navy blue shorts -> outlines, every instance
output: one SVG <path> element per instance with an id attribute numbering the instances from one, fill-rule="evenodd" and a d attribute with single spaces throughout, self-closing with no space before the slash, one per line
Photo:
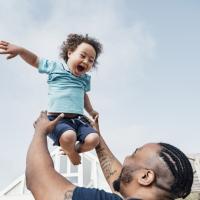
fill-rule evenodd
<path id="1" fill-rule="evenodd" d="M 70 130 L 74 131 L 76 133 L 77 139 L 80 143 L 84 143 L 84 141 L 87 135 L 91 133 L 96 133 L 97 131 L 91 127 L 91 126 L 88 120 L 83 116 L 78 116 L 74 118 L 64 118 L 60 120 L 53 130 L 48 136 L 54 141 L 53 145 L 61 146 L 60 145 L 59 141 L 62 134 L 67 131 Z M 54 120 L 57 116 L 53 115 L 49 115 L 48 117 L 50 121 Z"/>

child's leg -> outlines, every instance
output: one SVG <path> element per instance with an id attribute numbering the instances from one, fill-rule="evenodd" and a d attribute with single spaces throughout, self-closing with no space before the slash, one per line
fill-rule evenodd
<path id="1" fill-rule="evenodd" d="M 77 152 L 81 153 L 92 150 L 93 149 L 99 144 L 99 135 L 96 133 L 92 133 L 88 134 L 85 138 L 84 143 L 80 143 L 80 141 L 76 146 L 76 148 Z"/>
<path id="2" fill-rule="evenodd" d="M 81 158 L 80 156 L 75 149 L 76 139 L 77 139 L 76 137 L 76 133 L 74 131 L 70 130 L 66 131 L 61 135 L 61 136 L 59 140 L 60 144 L 60 145 L 65 153 L 67 154 L 73 165 L 77 165 L 81 163 L 80 160 L 81 162 Z"/>

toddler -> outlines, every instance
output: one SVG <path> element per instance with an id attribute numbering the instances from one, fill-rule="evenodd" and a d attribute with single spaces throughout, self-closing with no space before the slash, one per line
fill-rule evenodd
<path id="1" fill-rule="evenodd" d="M 49 133 L 49 137 L 53 140 L 54 144 L 62 147 L 63 151 L 69 156 L 69 158 L 74 165 L 79 165 L 81 160 L 79 153 L 85 152 L 91 150 L 97 146 L 99 142 L 99 137 L 96 131 L 90 125 L 87 119 L 83 114 L 84 108 L 94 119 L 98 117 L 98 112 L 93 109 L 89 97 L 87 93 L 90 89 L 90 76 L 86 73 L 96 66 L 98 57 L 102 50 L 102 45 L 97 40 L 86 35 L 74 34 L 69 34 L 66 40 L 62 43 L 60 55 L 65 62 L 66 66 L 59 62 L 51 61 L 47 59 L 39 57 L 25 48 L 11 44 L 5 41 L 0 41 L 0 47 L 1 51 L 0 54 L 8 54 L 7 59 L 11 59 L 18 55 L 29 64 L 38 69 L 39 73 L 46 73 L 48 76 L 48 114 L 49 120 L 54 120 L 60 113 L 64 113 L 64 118 L 59 122 L 51 133 Z"/>

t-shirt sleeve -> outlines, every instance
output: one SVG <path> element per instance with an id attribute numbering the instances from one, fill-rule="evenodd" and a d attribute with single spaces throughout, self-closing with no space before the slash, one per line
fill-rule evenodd
<path id="1" fill-rule="evenodd" d="M 85 80 L 86 83 L 85 88 L 85 92 L 89 92 L 91 88 L 91 76 L 90 75 L 86 75 Z"/>
<path id="2" fill-rule="evenodd" d="M 49 74 L 50 73 L 56 68 L 57 64 L 55 61 L 51 61 L 47 59 L 43 58 L 40 58 L 39 61 L 38 65 L 38 69 L 39 73 L 45 73 Z"/>
<path id="3" fill-rule="evenodd" d="M 73 195 L 72 200 L 122 200 L 121 197 L 116 194 L 106 192 L 103 190 L 101 190 L 93 188 L 76 187 L 73 193 Z"/>

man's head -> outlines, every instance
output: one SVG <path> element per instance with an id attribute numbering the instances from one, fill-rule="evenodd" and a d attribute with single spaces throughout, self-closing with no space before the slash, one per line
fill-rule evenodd
<path id="1" fill-rule="evenodd" d="M 121 173 L 119 178 L 113 184 L 114 188 L 118 191 L 123 192 L 126 197 L 132 195 L 131 192 L 135 191 L 140 198 L 147 196 L 151 193 L 151 197 L 157 199 L 167 199 L 184 198 L 190 193 L 193 180 L 193 171 L 190 163 L 188 159 L 185 154 L 175 147 L 171 145 L 164 143 L 149 143 L 140 148 L 136 149 L 136 151 L 125 159 Z M 144 193 L 147 192 L 147 194 Z"/>
<path id="2" fill-rule="evenodd" d="M 61 47 L 61 51 L 60 54 L 61 58 L 63 58 L 68 65 L 73 74 L 79 76 L 89 71 L 91 68 L 96 66 L 98 57 L 102 51 L 102 46 L 96 39 L 92 38 L 87 35 L 71 34 L 69 34 L 67 38 L 63 43 Z"/>

